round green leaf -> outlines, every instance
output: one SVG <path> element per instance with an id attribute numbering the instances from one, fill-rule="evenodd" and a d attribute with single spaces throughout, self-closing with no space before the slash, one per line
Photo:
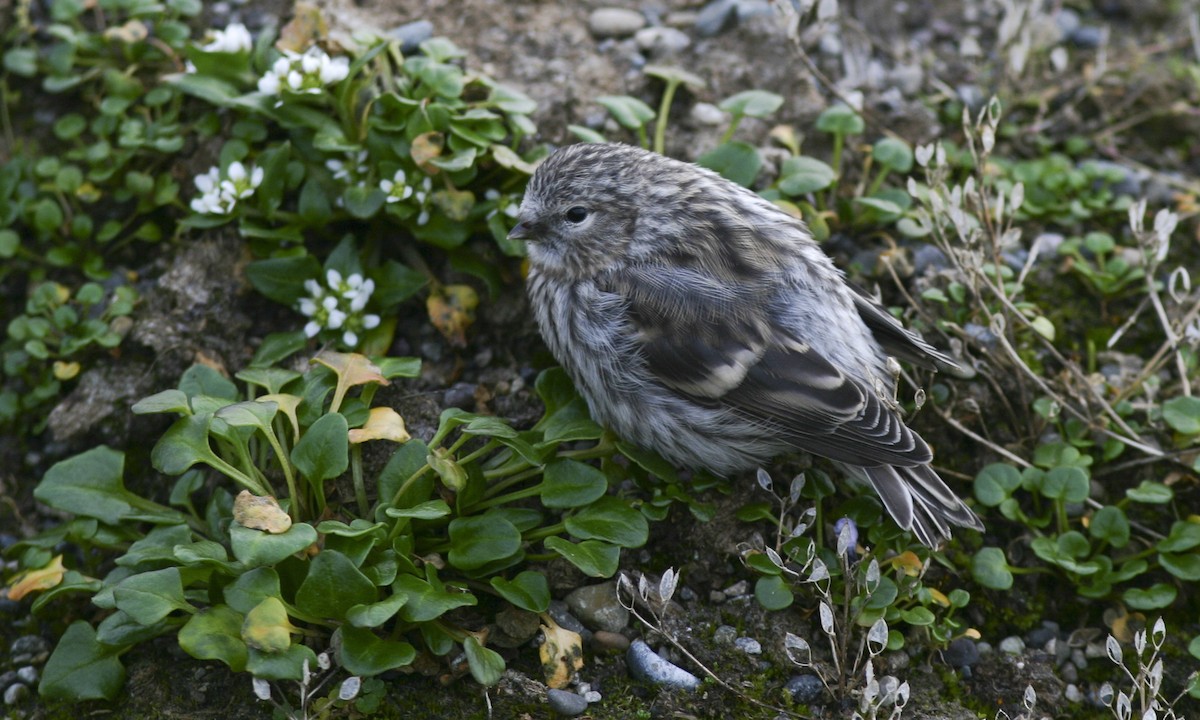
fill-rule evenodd
<path id="1" fill-rule="evenodd" d="M 876 142 L 872 149 L 872 156 L 876 162 L 892 170 L 902 173 L 907 173 L 912 169 L 914 156 L 911 147 L 905 142 L 899 138 L 887 137 Z"/>
<path id="2" fill-rule="evenodd" d="M 1160 564 L 1163 568 L 1179 579 L 1190 582 L 1200 580 L 1200 555 L 1194 554 L 1181 554 L 1163 553 L 1158 556 Z"/>
<path id="3" fill-rule="evenodd" d="M 724 177 L 744 187 L 752 186 L 760 171 L 762 164 L 761 155 L 753 145 L 740 141 L 730 141 L 722 144 L 703 154 L 696 160 L 697 164 L 715 171 Z"/>
<path id="4" fill-rule="evenodd" d="M 340 653 L 340 664 L 350 673 L 361 676 L 373 676 L 389 670 L 410 665 L 416 657 L 415 648 L 407 642 L 384 639 L 377 636 L 370 630 L 344 625 L 337 631 L 341 634 Z"/>
<path id="5" fill-rule="evenodd" d="M 974 482 L 974 494 L 979 501 L 989 507 L 995 507 L 999 505 L 1010 496 L 1012 491 L 1020 485 L 1021 479 L 1019 471 L 1012 466 L 1004 463 L 993 463 L 984 467 L 977 475 Z"/>
<path id="6" fill-rule="evenodd" d="M 112 700 L 120 690 L 125 680 L 125 670 L 117 656 L 121 649 L 100 645 L 96 639 L 96 633 L 87 622 L 81 620 L 71 623 L 46 663 L 38 689 L 41 696 L 59 701 Z"/>
<path id="7" fill-rule="evenodd" d="M 777 575 L 771 575 L 758 578 L 755 584 L 754 594 L 756 599 L 762 607 L 768 610 L 784 610 L 794 602 L 794 595 L 784 579 Z"/>
<path id="8" fill-rule="evenodd" d="M 586 540 L 577 544 L 560 537 L 552 536 L 543 540 L 545 547 L 564 557 L 588 576 L 602 578 L 609 578 L 617 571 L 620 554 L 619 547 L 595 540 Z"/>
<path id="9" fill-rule="evenodd" d="M 1175 586 L 1167 583 L 1157 583 L 1148 588 L 1131 588 L 1124 591 L 1122 598 L 1129 607 L 1139 610 L 1149 610 L 1158 609 L 1170 606 L 1176 600 L 1177 592 Z"/>
<path id="10" fill-rule="evenodd" d="M 296 606 L 304 612 L 322 618 L 343 619 L 352 606 L 374 603 L 377 599 L 377 591 L 374 585 L 355 565 L 347 556 L 335 550 L 326 549 L 313 558 L 304 581 L 296 592 Z"/>
<path id="11" fill-rule="evenodd" d="M 766 117 L 776 112 L 783 105 L 784 98 L 774 93 L 760 90 L 748 90 L 736 94 L 725 99 L 719 104 L 719 108 L 736 116 L 745 116 L 761 118 Z"/>
<path id="12" fill-rule="evenodd" d="M 1130 540 L 1130 525 L 1123 511 L 1119 508 L 1112 506 L 1105 506 L 1097 511 L 1093 516 L 1088 529 L 1092 537 L 1106 541 L 1115 548 L 1124 547 Z"/>
<path id="13" fill-rule="evenodd" d="M 593 539 L 605 541 L 623 547 L 631 548 L 643 546 L 648 537 L 648 523 L 642 514 L 630 506 L 627 501 L 614 497 L 604 497 L 565 520 L 566 529 L 572 536 L 585 540 Z"/>
<path id="14" fill-rule="evenodd" d="M 504 660 L 498 653 L 481 645 L 475 636 L 470 634 L 463 640 L 463 645 L 472 677 L 481 685 L 487 687 L 497 684 L 505 668 Z"/>
<path id="15" fill-rule="evenodd" d="M 492 586 L 502 597 L 515 606 L 530 612 L 539 613 L 546 611 L 551 598 L 547 580 L 541 573 L 530 571 L 525 571 L 520 573 L 510 581 L 500 577 L 493 577 L 490 582 Z"/>
<path id="16" fill-rule="evenodd" d="M 205 660 L 220 660 L 237 673 L 245 669 L 249 651 L 241 635 L 241 631 L 245 616 L 224 605 L 218 605 L 192 615 L 188 622 L 179 630 L 178 641 L 181 648 L 194 658 Z"/>
<path id="17" fill-rule="evenodd" d="M 521 546 L 521 534 L 511 522 L 495 513 L 491 513 L 476 517 L 459 517 L 450 522 L 448 529 L 451 548 L 448 554 L 449 563 L 462 570 L 473 570 L 510 557 L 519 551 Z"/>
<path id="18" fill-rule="evenodd" d="M 852 109 L 847 105 L 839 103 L 827 109 L 821 113 L 816 122 L 816 128 L 821 131 L 841 136 L 861 134 L 865 128 L 864 120 Z"/>
<path id="19" fill-rule="evenodd" d="M 988 588 L 996 590 L 1007 590 L 1011 588 L 1013 583 L 1013 577 L 1003 552 L 1000 548 L 992 547 L 983 547 L 972 557 L 971 570 L 973 578 L 982 585 Z"/>
<path id="20" fill-rule="evenodd" d="M 639 99 L 628 96 L 603 96 L 596 99 L 597 103 L 606 108 L 616 121 L 622 126 L 629 129 L 638 129 L 655 118 L 656 112 Z"/>
<path id="21" fill-rule="evenodd" d="M 1162 408 L 1162 415 L 1165 422 L 1175 431 L 1185 435 L 1200 435 L 1200 397 L 1192 396 L 1179 396 L 1165 402 Z"/>
<path id="22" fill-rule="evenodd" d="M 284 533 L 272 534 L 244 527 L 235 523 L 230 526 L 231 544 L 234 557 L 248 567 L 273 566 L 290 556 L 307 548 L 318 540 L 318 535 L 314 527 L 306 523 L 296 523 Z"/>
<path id="23" fill-rule="evenodd" d="M 784 161 L 781 171 L 781 178 L 778 182 L 777 186 L 780 192 L 793 197 L 819 191 L 830 187 L 837 177 L 834 170 L 827 164 L 815 158 L 803 156 L 789 158 Z"/>
<path id="24" fill-rule="evenodd" d="M 580 507 L 591 503 L 604 495 L 608 487 L 607 479 L 603 472 L 587 464 L 573 460 L 566 459 L 554 461 L 546 466 L 541 491 L 542 504 L 546 507 L 558 509 Z"/>

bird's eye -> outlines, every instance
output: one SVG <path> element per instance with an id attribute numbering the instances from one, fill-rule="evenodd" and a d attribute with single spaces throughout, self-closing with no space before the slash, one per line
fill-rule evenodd
<path id="1" fill-rule="evenodd" d="M 587 218 L 588 214 L 587 209 L 581 206 L 573 206 L 566 211 L 565 218 L 570 222 L 576 224 L 583 222 Z"/>

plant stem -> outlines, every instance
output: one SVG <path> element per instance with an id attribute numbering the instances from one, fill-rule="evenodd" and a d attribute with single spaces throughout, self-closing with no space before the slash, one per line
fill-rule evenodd
<path id="1" fill-rule="evenodd" d="M 671 105 L 675 93 L 678 86 L 681 81 L 677 80 L 668 80 L 660 103 L 659 113 L 656 121 L 654 141 L 654 151 L 660 154 L 664 153 L 665 145 L 665 131 Z"/>

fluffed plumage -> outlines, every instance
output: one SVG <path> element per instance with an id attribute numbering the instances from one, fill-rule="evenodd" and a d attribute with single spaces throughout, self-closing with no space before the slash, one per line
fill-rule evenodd
<path id="1" fill-rule="evenodd" d="M 624 438 L 655 451 L 673 463 L 725 475 L 755 467 L 786 451 L 803 450 L 835 460 L 853 477 L 871 484 L 896 522 L 931 547 L 950 537 L 950 524 L 983 530 L 978 518 L 929 467 L 932 453 L 922 438 L 905 425 L 894 402 L 895 372 L 890 355 L 933 369 L 955 369 L 955 362 L 906 329 L 880 306 L 851 287 L 800 222 L 756 194 L 705 169 L 627 145 L 587 144 L 562 148 L 541 164 L 529 184 L 511 237 L 527 239 L 530 264 L 528 290 L 543 338 L 587 401 L 594 417 Z"/>

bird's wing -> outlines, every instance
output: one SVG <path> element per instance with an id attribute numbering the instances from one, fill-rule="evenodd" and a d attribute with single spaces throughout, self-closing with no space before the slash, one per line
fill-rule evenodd
<path id="1" fill-rule="evenodd" d="M 797 448 L 856 465 L 919 465 L 932 459 L 930 449 L 872 389 L 841 371 L 819 352 L 802 341 L 772 317 L 771 306 L 776 305 L 774 286 L 742 279 L 726 281 L 696 269 L 644 265 L 613 272 L 600 279 L 603 287 L 624 297 L 648 369 L 661 383 L 700 404 L 726 407 Z"/>
<path id="2" fill-rule="evenodd" d="M 853 287 L 853 299 L 859 315 L 883 348 L 889 354 L 923 368 L 948 372 L 959 377 L 972 377 L 974 372 L 962 366 L 949 356 L 939 351 L 918 335 L 908 330 L 882 306 L 859 288 Z"/>

